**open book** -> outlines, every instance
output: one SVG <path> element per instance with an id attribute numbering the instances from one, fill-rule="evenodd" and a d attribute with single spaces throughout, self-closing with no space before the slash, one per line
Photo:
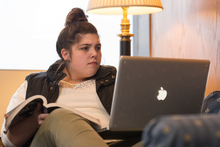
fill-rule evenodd
<path id="1" fill-rule="evenodd" d="M 37 106 L 37 103 L 41 103 L 43 107 L 42 108 L 42 113 L 49 113 L 53 111 L 54 109 L 58 108 L 62 108 L 67 109 L 72 111 L 76 114 L 90 121 L 92 126 L 95 130 L 99 130 L 101 128 L 101 124 L 99 120 L 91 116 L 77 110 L 73 108 L 67 107 L 67 106 L 56 103 L 51 103 L 47 104 L 47 100 L 44 96 L 40 95 L 34 95 L 26 100 L 10 111 L 4 115 L 5 119 L 5 125 L 6 133 L 10 127 L 19 122 L 23 120 L 32 114 Z"/>

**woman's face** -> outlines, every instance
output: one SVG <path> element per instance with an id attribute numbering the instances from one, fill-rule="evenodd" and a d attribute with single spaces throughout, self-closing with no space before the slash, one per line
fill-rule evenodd
<path id="1" fill-rule="evenodd" d="M 69 69 L 70 75 L 71 73 L 71 78 L 80 79 L 85 79 L 85 78 L 93 76 L 97 71 L 100 65 L 101 59 L 101 46 L 99 38 L 97 34 L 84 34 L 86 35 L 81 35 L 81 39 L 80 42 L 72 46 L 72 53 L 71 57 L 69 56 L 70 60 Z"/>

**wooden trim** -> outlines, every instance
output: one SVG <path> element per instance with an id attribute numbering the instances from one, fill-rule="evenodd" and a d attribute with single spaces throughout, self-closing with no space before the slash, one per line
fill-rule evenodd
<path id="1" fill-rule="evenodd" d="M 149 14 L 149 54 L 151 58 L 152 56 L 152 26 L 151 22 L 152 16 L 153 15 Z"/>

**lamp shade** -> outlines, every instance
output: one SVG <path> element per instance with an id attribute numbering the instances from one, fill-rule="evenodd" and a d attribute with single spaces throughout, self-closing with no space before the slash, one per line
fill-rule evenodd
<path id="1" fill-rule="evenodd" d="M 163 10 L 162 4 L 160 0 L 90 0 L 88 4 L 87 11 L 89 13 L 95 14 L 110 15 L 122 15 L 123 13 L 123 11 L 121 7 L 129 7 L 128 11 L 127 9 L 127 14 L 138 15 L 144 14 L 148 14 L 158 12 Z"/>

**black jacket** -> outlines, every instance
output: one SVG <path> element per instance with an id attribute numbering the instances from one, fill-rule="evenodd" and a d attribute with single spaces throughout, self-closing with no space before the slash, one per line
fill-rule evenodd
<path id="1" fill-rule="evenodd" d="M 61 65 L 61 61 L 59 60 L 52 65 L 51 65 L 49 69 L 45 72 L 34 73 L 27 76 L 26 79 L 28 82 L 27 90 L 26 95 L 26 99 L 32 96 L 37 94 L 42 95 L 46 97 L 48 101 L 48 103 L 56 102 L 57 99 L 59 95 L 59 87 L 58 85 L 59 81 L 63 79 L 63 78 L 67 75 L 61 71 L 65 68 Z M 96 79 L 96 90 L 101 102 L 108 113 L 110 114 L 112 101 L 114 87 L 116 72 L 116 68 L 111 66 L 100 66 L 100 67 L 94 77 L 92 77 Z M 57 72 L 58 67 L 60 67 L 58 71 Z"/>

